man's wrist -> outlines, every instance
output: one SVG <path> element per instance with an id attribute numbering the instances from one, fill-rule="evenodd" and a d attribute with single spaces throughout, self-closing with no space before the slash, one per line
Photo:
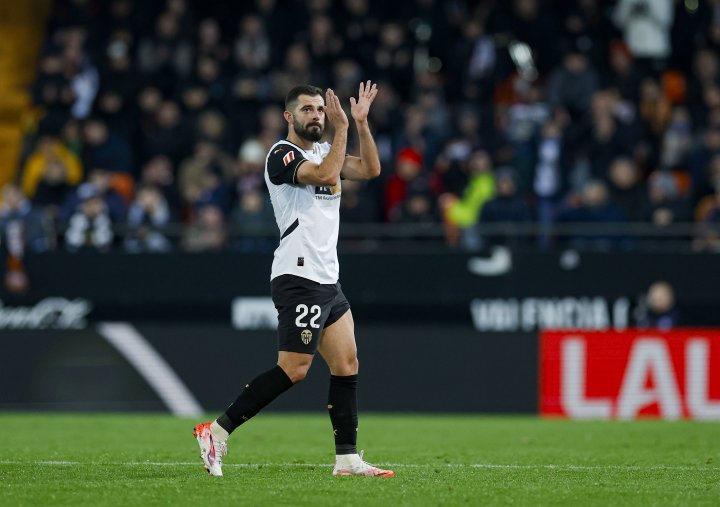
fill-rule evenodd
<path id="1" fill-rule="evenodd" d="M 356 118 L 355 122 L 358 127 L 366 126 L 368 123 L 367 118 L 361 120 L 357 120 Z"/>

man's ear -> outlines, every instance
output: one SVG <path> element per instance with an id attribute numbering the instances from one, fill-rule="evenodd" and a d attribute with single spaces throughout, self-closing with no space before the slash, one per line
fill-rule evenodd
<path id="1" fill-rule="evenodd" d="M 292 124 L 293 122 L 293 116 L 288 110 L 284 111 L 283 115 L 285 119 L 288 124 Z"/>

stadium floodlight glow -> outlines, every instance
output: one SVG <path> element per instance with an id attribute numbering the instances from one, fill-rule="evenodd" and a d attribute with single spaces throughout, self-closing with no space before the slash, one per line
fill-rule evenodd
<path id="1" fill-rule="evenodd" d="M 526 43 L 515 40 L 509 43 L 508 48 L 509 53 L 514 63 L 521 78 L 529 82 L 536 81 L 538 74 L 530 48 Z"/>

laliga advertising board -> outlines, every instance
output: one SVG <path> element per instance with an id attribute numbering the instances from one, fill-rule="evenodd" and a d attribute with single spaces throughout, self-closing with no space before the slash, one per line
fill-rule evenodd
<path id="1" fill-rule="evenodd" d="M 677 419 L 720 420 L 720 330 L 689 329 L 666 332 L 651 330 L 639 330 L 620 332 L 543 332 L 540 339 L 540 413 L 545 416 L 585 419 L 630 419 L 646 417 L 659 417 L 665 419 Z"/>

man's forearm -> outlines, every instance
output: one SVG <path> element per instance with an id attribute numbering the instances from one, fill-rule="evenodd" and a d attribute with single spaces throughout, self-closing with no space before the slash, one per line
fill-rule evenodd
<path id="1" fill-rule="evenodd" d="M 367 121 L 355 122 L 358 130 L 360 155 L 362 169 L 366 177 L 371 178 L 379 176 L 381 169 L 377 147 L 370 131 L 369 126 Z"/>
<path id="2" fill-rule="evenodd" d="M 322 178 L 328 178 L 339 177 L 341 171 L 344 163 L 347 145 L 347 128 L 336 128 L 334 135 L 331 150 L 320 165 L 318 167 L 318 176 Z"/>

